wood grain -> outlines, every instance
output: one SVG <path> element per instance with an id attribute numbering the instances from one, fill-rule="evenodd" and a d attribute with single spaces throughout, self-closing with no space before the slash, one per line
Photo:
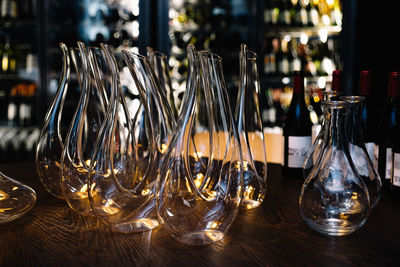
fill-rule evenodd
<path id="1" fill-rule="evenodd" d="M 0 266 L 396 266 L 400 266 L 400 201 L 387 195 L 383 196 L 381 201 L 371 214 L 365 226 L 348 237 L 329 237 L 319 234 L 308 228 L 301 218 L 298 209 L 298 196 L 302 182 L 298 180 L 290 180 L 281 177 L 279 165 L 269 165 L 268 175 L 269 185 L 266 201 L 257 209 L 248 211 L 242 210 L 226 237 L 221 241 L 211 245 L 200 247 L 185 246 L 177 242 L 161 227 L 152 231 L 135 234 L 126 234 L 114 233 L 94 219 L 84 218 L 75 213 L 61 200 L 55 198 L 46 192 L 37 177 L 33 163 L 14 163 L 0 166 L 0 170 L 6 174 L 26 183 L 34 188 L 38 196 L 36 205 L 29 213 L 17 220 L 0 226 Z"/>

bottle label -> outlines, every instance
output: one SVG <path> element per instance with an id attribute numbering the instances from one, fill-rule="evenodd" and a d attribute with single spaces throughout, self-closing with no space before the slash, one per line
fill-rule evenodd
<path id="1" fill-rule="evenodd" d="M 302 168 L 305 158 L 306 155 L 311 146 L 311 136 L 289 136 L 288 139 L 288 167 L 291 168 Z"/>
<path id="2" fill-rule="evenodd" d="M 375 170 L 378 170 L 378 166 L 379 154 L 379 145 L 375 144 L 374 149 L 374 166 Z"/>
<path id="3" fill-rule="evenodd" d="M 392 148 L 387 148 L 386 153 L 386 168 L 385 177 L 386 179 L 390 179 L 391 175 L 392 165 Z"/>
<path id="4" fill-rule="evenodd" d="M 365 146 L 367 150 L 368 154 L 369 157 L 374 167 L 375 165 L 375 144 L 372 142 L 367 142 L 369 143 L 365 143 Z"/>
<path id="5" fill-rule="evenodd" d="M 393 172 L 393 176 L 392 185 L 400 187 L 400 153 L 394 153 L 394 161 Z"/>

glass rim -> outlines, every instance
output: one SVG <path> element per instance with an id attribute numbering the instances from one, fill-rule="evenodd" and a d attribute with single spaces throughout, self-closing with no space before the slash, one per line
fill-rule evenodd
<path id="1" fill-rule="evenodd" d="M 207 60 L 216 60 L 220 62 L 222 62 L 222 57 L 217 54 L 214 53 L 208 50 L 202 50 L 198 52 L 198 54 L 207 58 Z"/>
<path id="2" fill-rule="evenodd" d="M 350 95 L 352 96 L 340 96 L 340 99 L 345 101 L 349 103 L 358 103 L 363 101 L 367 98 L 364 96 Z"/>
<path id="3" fill-rule="evenodd" d="M 321 100 L 321 105 L 322 105 L 329 108 L 335 108 L 339 109 L 341 108 L 345 108 L 350 104 L 346 101 L 338 100 L 333 100 L 327 101 L 329 100 L 323 100 L 322 102 Z"/>

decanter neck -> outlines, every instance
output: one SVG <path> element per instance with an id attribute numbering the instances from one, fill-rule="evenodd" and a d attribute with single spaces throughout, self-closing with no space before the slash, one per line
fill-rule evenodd
<path id="1" fill-rule="evenodd" d="M 328 101 L 324 103 L 325 105 L 325 130 L 326 136 L 325 140 L 327 145 L 330 145 L 341 149 L 345 148 L 346 140 L 345 128 L 346 124 L 347 107 L 347 103 L 343 101 Z"/>

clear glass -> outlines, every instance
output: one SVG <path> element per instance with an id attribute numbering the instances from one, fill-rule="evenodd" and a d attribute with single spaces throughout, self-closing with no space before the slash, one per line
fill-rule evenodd
<path id="1" fill-rule="evenodd" d="M 30 187 L 7 176 L 0 172 L 0 223 L 8 222 L 16 219 L 20 217 L 32 209 L 36 201 L 36 194 L 34 190 Z"/>
<path id="2" fill-rule="evenodd" d="M 238 96 L 236 103 L 235 118 L 242 151 L 244 172 L 244 180 L 243 197 L 241 205 L 247 209 L 255 208 L 261 205 L 265 197 L 267 186 L 267 161 L 265 143 L 258 101 L 260 86 L 257 67 L 257 55 L 252 51 L 247 50 L 247 46 L 242 43 L 240 53 L 240 84 Z"/>
<path id="3" fill-rule="evenodd" d="M 64 146 L 61 159 L 61 180 L 60 184 L 63 195 L 69 206 L 75 211 L 85 216 L 94 216 L 88 197 L 88 172 L 91 165 L 91 159 L 97 137 L 102 123 L 104 119 L 106 108 L 106 103 L 104 103 L 106 92 L 100 91 L 96 84 L 90 68 L 87 49 L 82 42 L 78 42 L 79 49 L 70 49 L 70 53 L 76 70 L 81 91 L 80 99 L 69 129 Z"/>
<path id="4" fill-rule="evenodd" d="M 61 178 L 60 161 L 63 148 L 63 143 L 65 136 L 62 136 L 60 125 L 65 97 L 68 89 L 68 85 L 70 77 L 70 59 L 67 46 L 63 43 L 59 44 L 63 57 L 63 66 L 62 73 L 57 92 L 46 114 L 44 122 L 36 148 L 36 169 L 40 180 L 48 192 L 59 198 L 63 198 L 60 183 Z"/>
<path id="5" fill-rule="evenodd" d="M 375 207 L 379 201 L 382 193 L 382 184 L 381 179 L 376 169 L 374 168 L 373 163 L 366 149 L 363 137 L 362 111 L 364 102 L 367 97 L 361 96 L 342 96 L 341 99 L 349 103 L 346 127 L 349 143 L 349 149 L 352 160 L 360 177 L 362 178 L 368 189 L 370 200 L 371 208 Z"/>
<path id="6" fill-rule="evenodd" d="M 104 223 L 109 226 L 115 231 L 127 233 L 144 231 L 153 229 L 159 225 L 155 204 L 159 157 L 155 146 L 153 122 L 149 117 L 151 105 L 145 90 L 153 91 L 147 87 L 151 84 L 152 74 L 147 72 L 150 68 L 146 57 L 123 51 L 123 54 L 134 77 L 138 84 L 141 101 L 141 105 L 132 121 L 119 80 L 118 67 L 111 48 L 106 45 L 102 45 L 102 50 L 108 62 L 110 73 L 109 81 L 112 87 L 110 105 L 103 124 L 100 130 L 89 174 L 89 198 L 95 214 Z M 95 68 L 98 73 L 95 77 L 100 78 L 101 69 Z M 130 63 L 135 64 L 135 69 Z M 146 89 L 141 88 L 146 85 Z"/>
<path id="7" fill-rule="evenodd" d="M 325 132 L 325 125 L 326 121 L 324 116 L 321 123 L 321 128 L 313 144 L 308 151 L 305 157 L 305 159 L 303 165 L 303 175 L 304 179 L 306 179 L 312 169 L 315 165 L 321 152 L 324 141 L 323 139 L 325 135 L 324 130 Z M 340 100 L 338 99 L 341 93 L 337 91 L 324 91 L 322 92 L 323 96 L 323 102 L 325 101 L 329 101 Z M 321 105 L 322 109 L 323 111 L 324 109 L 324 105 Z"/>
<path id="8" fill-rule="evenodd" d="M 163 53 L 156 51 L 149 47 L 147 47 L 147 56 L 150 62 L 152 68 L 155 74 L 161 90 L 160 93 L 164 95 L 168 102 L 174 119 L 178 119 L 178 114 L 177 107 L 175 103 L 175 98 L 173 88 L 171 83 L 169 66 L 167 62 L 167 56 Z"/>
<path id="9" fill-rule="evenodd" d="M 182 110 L 178 120 L 178 125 L 166 155 L 164 163 L 161 168 L 157 205 L 158 216 L 167 231 L 180 242 L 191 245 L 203 245 L 215 242 L 223 238 L 236 217 L 241 200 L 243 184 L 243 172 L 240 142 L 235 128 L 222 73 L 222 61 L 220 57 L 207 51 L 196 52 L 194 46 L 188 45 L 189 71 L 186 94 L 184 98 Z"/>
<path id="10" fill-rule="evenodd" d="M 322 147 L 322 151 L 316 164 L 305 181 L 302 187 L 299 199 L 299 204 L 301 216 L 311 228 L 323 234 L 336 236 L 340 236 L 349 234 L 360 228 L 364 224 L 368 217 L 370 209 L 368 190 L 362 179 L 358 174 L 351 158 L 346 137 L 345 126 L 345 117 L 347 113 L 347 103 L 344 101 L 329 101 L 324 103 L 324 114 L 326 122 L 324 126 L 324 135 Z"/>

